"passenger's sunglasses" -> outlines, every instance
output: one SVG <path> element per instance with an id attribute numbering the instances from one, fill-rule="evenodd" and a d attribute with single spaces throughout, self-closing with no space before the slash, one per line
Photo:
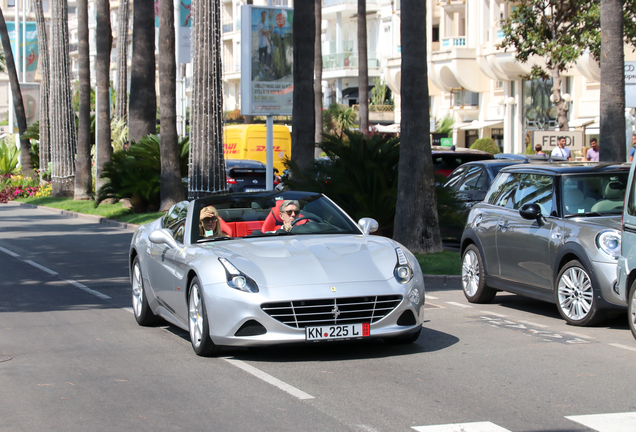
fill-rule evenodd
<path id="1" fill-rule="evenodd" d="M 216 222 L 218 218 L 215 216 L 211 217 L 207 217 L 202 219 L 202 222 L 205 223 L 212 222 Z"/>

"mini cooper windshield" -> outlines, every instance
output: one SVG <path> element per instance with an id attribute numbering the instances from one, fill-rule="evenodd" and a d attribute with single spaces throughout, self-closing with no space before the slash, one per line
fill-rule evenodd
<path id="1" fill-rule="evenodd" d="M 595 173 L 593 174 L 563 176 L 563 213 L 565 217 L 588 216 L 588 217 L 621 214 L 624 202 L 628 173 Z"/>
<path id="2" fill-rule="evenodd" d="M 360 228 L 341 210 L 333 202 L 323 195 L 315 193 L 282 192 L 274 193 L 222 195 L 196 200 L 194 204 L 193 223 L 193 237 L 199 242 L 226 240 L 238 237 L 251 237 L 314 234 L 361 234 Z"/>

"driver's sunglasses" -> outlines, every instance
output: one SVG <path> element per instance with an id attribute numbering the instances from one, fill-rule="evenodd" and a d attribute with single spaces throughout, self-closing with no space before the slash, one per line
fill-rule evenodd
<path id="1" fill-rule="evenodd" d="M 211 217 L 207 217 L 203 219 L 202 220 L 203 223 L 214 222 L 218 221 L 217 220 L 217 217 L 215 216 Z"/>
<path id="2" fill-rule="evenodd" d="M 285 213 L 290 216 L 293 214 L 298 214 L 299 211 L 297 210 L 286 210 Z"/>

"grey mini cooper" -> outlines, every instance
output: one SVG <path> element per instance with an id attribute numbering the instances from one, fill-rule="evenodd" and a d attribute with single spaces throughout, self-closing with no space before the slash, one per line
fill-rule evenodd
<path id="1" fill-rule="evenodd" d="M 616 266 L 621 247 L 620 224 L 629 166 L 600 163 L 555 163 L 542 165 L 515 165 L 502 169 L 490 188 L 483 202 L 473 206 L 461 239 L 462 267 L 462 285 L 466 298 L 472 303 L 490 302 L 498 291 L 507 291 L 556 304 L 561 315 L 570 324 L 580 326 L 590 325 L 602 318 L 607 311 L 625 309 L 626 303 L 616 292 Z"/>

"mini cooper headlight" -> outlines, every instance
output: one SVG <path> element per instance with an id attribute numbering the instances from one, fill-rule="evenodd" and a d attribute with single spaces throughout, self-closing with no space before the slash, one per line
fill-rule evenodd
<path id="1" fill-rule="evenodd" d="M 256 293 L 260 291 L 255 281 L 248 276 L 242 272 L 236 267 L 228 260 L 224 258 L 219 258 L 220 263 L 222 264 L 226 271 L 227 282 L 229 286 L 240 291 Z"/>
<path id="2" fill-rule="evenodd" d="M 397 262 L 396 266 L 394 270 L 394 276 L 399 283 L 404 284 L 410 281 L 413 276 L 413 272 L 404 253 L 402 249 L 398 247 L 394 250 L 396 250 L 397 258 Z"/>
<path id="3" fill-rule="evenodd" d="M 598 249 L 606 256 L 611 259 L 618 260 L 621 252 L 621 236 L 620 232 L 613 230 L 604 230 L 599 233 L 596 238 L 596 244 Z"/>

